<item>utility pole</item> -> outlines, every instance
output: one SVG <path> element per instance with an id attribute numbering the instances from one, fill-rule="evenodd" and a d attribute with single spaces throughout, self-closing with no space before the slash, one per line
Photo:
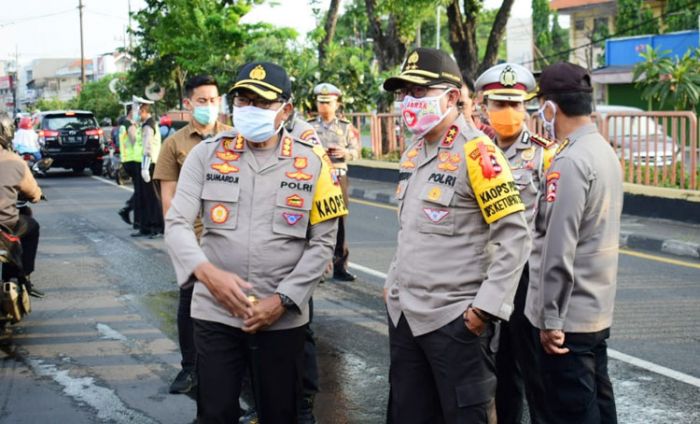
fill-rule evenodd
<path id="1" fill-rule="evenodd" d="M 440 32 L 441 28 L 440 23 L 440 8 L 443 6 L 438 5 L 436 8 L 436 49 L 440 49 L 440 39 L 441 37 Z"/>
<path id="2" fill-rule="evenodd" d="M 84 58 L 84 54 L 83 31 L 83 7 L 82 0 L 79 0 L 79 4 L 78 9 L 79 9 L 80 25 L 80 47 L 81 79 L 81 89 L 86 83 L 85 67 Z"/>

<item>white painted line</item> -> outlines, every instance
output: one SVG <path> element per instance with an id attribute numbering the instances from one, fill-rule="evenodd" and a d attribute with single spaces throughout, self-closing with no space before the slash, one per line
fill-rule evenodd
<path id="1" fill-rule="evenodd" d="M 28 358 L 27 362 L 30 367 L 37 375 L 51 378 L 62 387 L 65 394 L 80 403 L 86 404 L 96 411 L 98 418 L 103 421 L 128 424 L 136 422 L 146 424 L 155 423 L 155 421 L 138 411 L 128 408 L 117 395 L 114 390 L 98 385 L 92 377 L 71 377 L 68 370 L 62 370 L 51 364 L 46 364 L 41 360 Z"/>
<path id="2" fill-rule="evenodd" d="M 608 348 L 607 351 L 610 358 L 616 359 L 664 376 L 671 378 L 696 387 L 700 387 L 700 378 L 695 377 L 672 369 L 655 364 L 645 360 L 634 357 L 612 349 Z"/>
<path id="3" fill-rule="evenodd" d="M 120 185 L 110 180 L 97 176 L 92 176 L 90 177 L 94 179 L 102 182 L 122 189 L 127 191 L 134 192 L 133 188 L 125 186 Z"/>
<path id="4" fill-rule="evenodd" d="M 348 265 L 352 268 L 363 273 L 373 276 L 380 279 L 386 279 L 387 275 L 387 274 L 375 270 L 355 263 L 349 263 Z"/>
<path id="5" fill-rule="evenodd" d="M 127 337 L 105 324 L 101 323 L 97 323 L 96 327 L 99 334 L 102 339 L 121 341 L 126 341 Z"/>
<path id="6" fill-rule="evenodd" d="M 688 384 L 696 387 L 700 387 L 700 378 L 695 377 L 645 360 L 628 355 L 613 349 L 608 348 L 607 350 L 609 357 L 629 364 L 663 376 Z M 383 273 L 361 265 L 353 263 L 349 263 L 350 267 L 356 270 L 381 279 L 386 279 L 387 274 Z"/>

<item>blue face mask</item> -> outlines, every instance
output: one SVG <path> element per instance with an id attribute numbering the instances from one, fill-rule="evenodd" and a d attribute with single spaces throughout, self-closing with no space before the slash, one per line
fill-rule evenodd
<path id="1" fill-rule="evenodd" d="M 211 125 L 216 121 L 218 114 L 219 107 L 211 105 L 212 106 L 198 106 L 194 108 L 193 118 L 200 124 L 203 125 Z"/>
<path id="2" fill-rule="evenodd" d="M 278 113 L 284 108 L 285 102 L 279 110 L 263 109 L 254 106 L 234 107 L 233 121 L 235 129 L 248 141 L 256 143 L 261 143 L 269 139 L 281 129 L 281 125 L 275 129 L 275 120 Z"/>

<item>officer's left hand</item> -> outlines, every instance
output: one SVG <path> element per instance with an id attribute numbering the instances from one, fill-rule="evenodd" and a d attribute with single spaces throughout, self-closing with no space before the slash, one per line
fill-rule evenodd
<path id="1" fill-rule="evenodd" d="M 545 351 L 549 354 L 553 354 L 560 355 L 565 354 L 569 352 L 568 348 L 563 347 L 565 339 L 565 333 L 561 330 L 540 330 L 540 340 L 543 347 Z"/>
<path id="2" fill-rule="evenodd" d="M 151 178 L 150 173 L 148 169 L 142 169 L 141 171 L 141 175 L 143 180 L 145 183 L 149 183 L 151 180 Z"/>
<path id="3" fill-rule="evenodd" d="M 481 335 L 485 328 L 485 322 L 480 319 L 473 310 L 470 306 L 463 315 L 464 323 L 468 330 L 477 336 Z"/>
<path id="4" fill-rule="evenodd" d="M 284 314 L 285 310 L 280 298 L 276 293 L 271 296 L 263 299 L 254 304 L 252 308 L 253 312 L 252 316 L 244 321 L 244 326 L 242 330 L 247 333 L 254 333 L 273 324 Z"/>

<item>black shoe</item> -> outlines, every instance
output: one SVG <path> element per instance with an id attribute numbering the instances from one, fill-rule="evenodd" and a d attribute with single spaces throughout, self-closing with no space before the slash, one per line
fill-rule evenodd
<path id="1" fill-rule="evenodd" d="M 193 370 L 188 370 L 182 369 L 178 374 L 174 380 L 171 384 L 169 389 L 169 393 L 174 394 L 186 394 L 194 390 L 197 384 L 196 375 Z"/>
<path id="2" fill-rule="evenodd" d="M 239 424 L 259 424 L 259 420 L 255 409 L 251 409 L 246 412 L 239 420 Z"/>
<path id="3" fill-rule="evenodd" d="M 300 410 L 298 416 L 298 424 L 316 424 L 315 418 L 313 414 L 314 396 L 313 394 L 308 394 L 303 396 Z"/>
<path id="4" fill-rule="evenodd" d="M 36 288 L 32 286 L 31 285 L 28 289 L 28 292 L 30 296 L 37 298 L 43 298 L 45 297 L 45 293 Z"/>
<path id="5" fill-rule="evenodd" d="M 144 237 L 149 236 L 152 234 L 149 232 L 136 231 L 136 232 L 130 234 L 131 237 Z"/>
<path id="6" fill-rule="evenodd" d="M 164 237 L 162 233 L 152 233 L 149 235 L 149 239 L 156 239 Z"/>
<path id="7" fill-rule="evenodd" d="M 125 223 L 131 225 L 132 223 L 129 215 L 129 211 L 127 208 L 123 208 L 119 210 L 118 213 L 121 218 Z"/>
<path id="8" fill-rule="evenodd" d="M 339 271 L 334 271 L 333 278 L 340 281 L 345 281 L 347 282 L 356 280 L 356 276 L 350 273 L 346 270 L 341 270 Z"/>

